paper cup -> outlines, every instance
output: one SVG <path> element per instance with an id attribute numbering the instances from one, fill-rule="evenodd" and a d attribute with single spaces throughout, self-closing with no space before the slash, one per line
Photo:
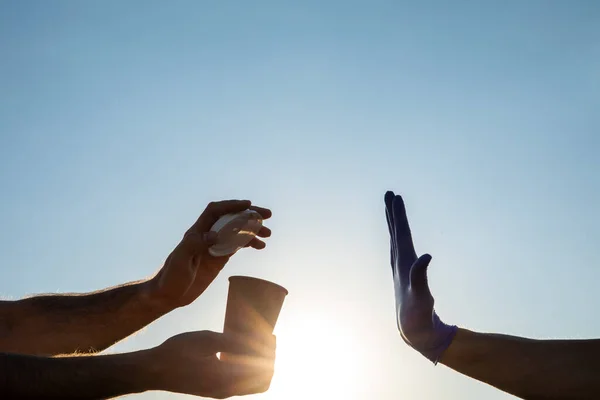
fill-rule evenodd
<path id="1" fill-rule="evenodd" d="M 230 279 L 226 312 L 223 332 L 241 335 L 252 341 L 250 352 L 257 354 L 261 354 L 260 347 L 270 340 L 286 296 L 288 292 L 284 287 L 268 281 L 256 278 L 244 276 L 232 276 Z M 232 359 L 226 354 L 221 354 L 221 360 Z"/>

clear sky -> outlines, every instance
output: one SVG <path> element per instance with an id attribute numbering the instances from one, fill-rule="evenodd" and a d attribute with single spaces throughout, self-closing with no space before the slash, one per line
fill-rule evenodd
<path id="1" fill-rule="evenodd" d="M 445 321 L 473 329 L 537 337 L 600 337 L 600 323 L 594 315 L 599 304 L 600 166 L 600 3 L 593 1 L 313 1 L 2 1 L 0 10 L 0 294 L 13 299 L 40 292 L 88 291 L 142 278 L 154 272 L 210 199 L 245 198 L 273 209 L 272 236 L 264 252 L 245 250 L 237 254 L 211 288 L 194 304 L 163 318 L 110 351 L 124 351 L 152 346 L 177 333 L 197 329 L 222 329 L 228 275 L 245 274 L 273 280 L 290 290 L 277 330 L 280 361 L 271 392 L 255 399 L 505 399 L 510 397 L 430 363 L 403 345 L 396 329 L 383 194 L 388 188 L 404 194 L 418 252 L 432 253 L 430 280 L 439 314 Z M 139 399 L 180 398 L 157 392 Z"/>

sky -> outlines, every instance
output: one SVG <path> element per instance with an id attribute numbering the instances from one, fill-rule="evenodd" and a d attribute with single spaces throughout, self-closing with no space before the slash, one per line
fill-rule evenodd
<path id="1" fill-rule="evenodd" d="M 265 251 L 240 250 L 205 294 L 193 304 L 168 315 L 108 351 L 121 352 L 151 347 L 178 333 L 193 330 L 222 330 L 229 275 L 243 274 L 275 281 L 290 290 L 278 324 L 278 365 L 271 392 L 250 399 L 359 399 L 510 399 L 508 395 L 429 362 L 403 344 L 397 331 L 383 195 L 389 188 L 404 196 L 417 252 L 433 254 L 429 281 L 442 320 L 474 330 L 543 338 L 591 338 L 600 336 L 600 322 L 592 315 L 598 303 L 600 216 L 600 4 L 592 0 L 462 1 L 228 1 L 0 1 L 0 294 L 8 300 L 48 292 L 87 292 L 147 277 L 156 271 L 183 234 L 212 199 L 245 198 L 274 211 L 268 226 L 274 231 Z M 158 392 L 129 397 L 143 399 L 188 398 Z"/>

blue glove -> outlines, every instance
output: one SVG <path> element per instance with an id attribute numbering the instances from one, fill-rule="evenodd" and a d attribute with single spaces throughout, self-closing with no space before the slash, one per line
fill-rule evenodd
<path id="1" fill-rule="evenodd" d="M 397 323 L 401 336 L 406 343 L 437 365 L 443 353 L 450 345 L 457 331 L 457 327 L 444 324 L 434 310 L 434 299 L 430 291 L 427 280 L 427 269 L 432 257 L 427 254 L 417 258 L 412 239 L 404 203 L 402 197 L 390 191 L 385 194 L 386 215 L 390 236 L 391 258 L 396 304 Z"/>

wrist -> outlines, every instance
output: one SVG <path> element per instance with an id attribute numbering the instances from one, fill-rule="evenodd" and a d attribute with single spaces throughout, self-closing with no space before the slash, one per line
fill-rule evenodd
<path id="1" fill-rule="evenodd" d="M 141 302 L 159 317 L 172 311 L 177 308 L 168 298 L 163 295 L 159 289 L 158 276 L 157 276 L 139 283 L 139 298 Z"/>
<path id="2" fill-rule="evenodd" d="M 401 336 L 404 342 L 436 365 L 455 338 L 458 329 L 457 326 L 445 324 L 434 311 L 433 316 L 432 323 L 429 327 L 423 328 L 424 323 L 412 320 L 405 319 L 399 324 Z M 420 328 L 418 324 L 422 324 Z"/>
<path id="3" fill-rule="evenodd" d="M 163 352 L 160 345 L 152 348 L 140 351 L 138 356 L 141 385 L 146 387 L 146 390 L 168 391 L 172 391 L 172 372 L 177 366 L 173 364 L 172 359 L 166 359 L 164 350 Z"/>
<path id="4" fill-rule="evenodd" d="M 458 330 L 458 327 L 454 325 L 449 325 L 443 324 L 437 328 L 438 339 L 435 344 L 435 345 L 430 348 L 420 350 L 420 353 L 436 365 L 439 363 L 443 355 L 453 342 Z"/>
<path id="5" fill-rule="evenodd" d="M 132 376 L 134 388 L 138 394 L 145 391 L 158 390 L 164 390 L 162 383 L 162 379 L 164 375 L 161 369 L 163 365 L 159 362 L 154 349 L 148 349 L 126 354 L 133 360 L 132 363 L 135 367 L 135 372 Z"/>

